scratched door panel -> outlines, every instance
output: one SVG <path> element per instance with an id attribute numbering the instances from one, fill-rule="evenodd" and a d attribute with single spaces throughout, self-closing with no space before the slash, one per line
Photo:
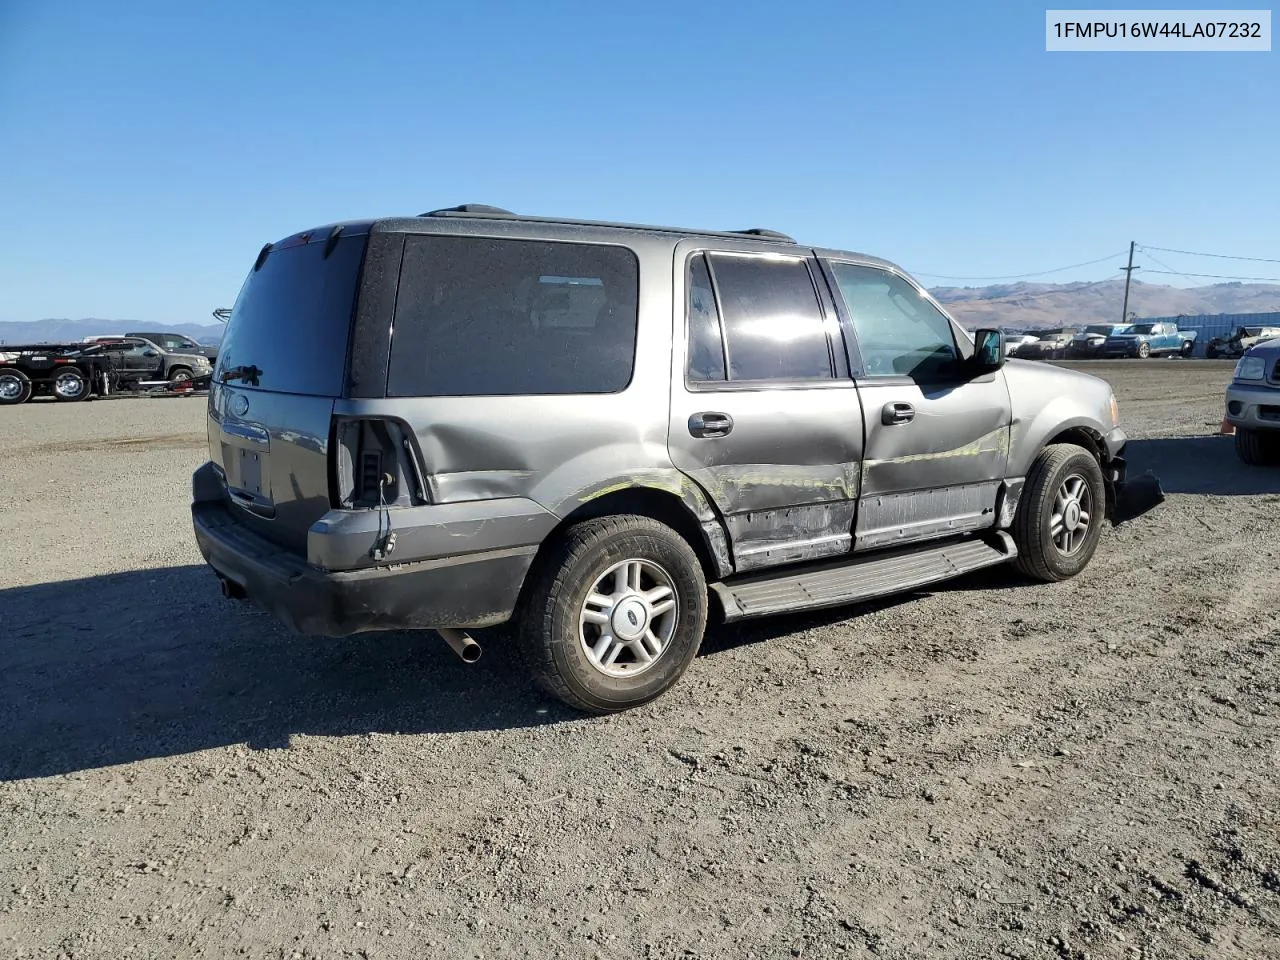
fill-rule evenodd
<path id="1" fill-rule="evenodd" d="M 971 380 L 937 386 L 924 386 L 904 378 L 885 381 L 864 380 L 859 383 L 867 435 L 861 500 L 855 543 L 861 549 L 986 528 L 994 524 L 996 499 L 1008 458 L 1010 430 L 1010 398 L 1002 372 Z M 910 408 L 911 419 L 895 419 L 895 413 Z"/>

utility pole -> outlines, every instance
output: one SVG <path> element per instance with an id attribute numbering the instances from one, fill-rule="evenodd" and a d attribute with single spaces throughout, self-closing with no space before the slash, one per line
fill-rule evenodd
<path id="1" fill-rule="evenodd" d="M 1131 275 L 1134 270 L 1142 268 L 1133 266 L 1133 258 L 1136 241 L 1131 241 L 1128 260 L 1128 266 L 1120 269 L 1126 272 L 1126 280 L 1122 312 L 1121 323 L 1127 325 L 1128 323 L 1128 305 Z"/>

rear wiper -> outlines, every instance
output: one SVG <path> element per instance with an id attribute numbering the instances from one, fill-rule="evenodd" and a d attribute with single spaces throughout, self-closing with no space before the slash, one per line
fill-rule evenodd
<path id="1" fill-rule="evenodd" d="M 243 365 L 227 369 L 222 376 L 223 382 L 230 382 L 236 380 L 241 380 L 253 386 L 258 386 L 262 371 L 254 365 Z"/>

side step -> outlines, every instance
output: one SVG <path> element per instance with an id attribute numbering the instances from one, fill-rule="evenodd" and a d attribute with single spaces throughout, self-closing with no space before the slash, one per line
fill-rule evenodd
<path id="1" fill-rule="evenodd" d="M 708 585 L 720 598 L 726 621 L 853 603 L 908 590 L 1009 561 L 1016 557 L 1017 549 L 1011 537 L 1004 531 L 997 531 L 993 538 L 952 541 L 927 547 L 905 548 L 810 566 L 798 571 L 755 574 Z"/>

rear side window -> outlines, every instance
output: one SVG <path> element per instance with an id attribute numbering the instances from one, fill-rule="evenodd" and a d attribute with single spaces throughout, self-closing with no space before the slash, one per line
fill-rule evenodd
<path id="1" fill-rule="evenodd" d="M 320 396 L 340 396 L 344 391 L 348 343 L 367 235 L 341 236 L 327 258 L 324 254 L 327 234 L 321 233 L 311 242 L 271 250 L 259 270 L 249 272 L 234 305 L 220 347 L 215 379 L 222 381 L 225 372 L 237 367 L 256 367 L 259 372 L 258 387 L 267 391 Z M 235 380 L 237 387 L 251 386 L 243 380 Z"/>
<path id="2" fill-rule="evenodd" d="M 639 266 L 634 253 L 623 247 L 575 243 L 436 236 L 411 236 L 406 239 L 395 317 L 388 380 L 388 396 L 439 396 L 601 394 L 621 391 L 630 382 L 634 363 L 638 304 Z"/>
<path id="3" fill-rule="evenodd" d="M 808 264 L 803 259 L 709 253 L 707 257 L 721 315 L 728 359 L 729 381 L 831 379 L 833 375 L 832 357 L 823 314 Z"/>

